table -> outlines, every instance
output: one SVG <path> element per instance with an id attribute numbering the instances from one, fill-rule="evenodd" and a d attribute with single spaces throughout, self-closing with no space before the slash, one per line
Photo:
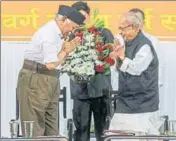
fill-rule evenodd
<path id="1" fill-rule="evenodd" d="M 6 138 L 2 137 L 1 140 L 2 141 L 67 141 L 69 140 L 65 137 L 50 137 L 44 136 L 46 137 L 42 137 L 28 138 L 21 137 L 17 138 Z"/>
<path id="2" fill-rule="evenodd" d="M 102 137 L 103 141 L 109 141 L 111 139 L 119 139 L 119 141 L 122 139 L 145 139 L 160 140 L 176 140 L 176 136 L 149 136 L 151 135 L 143 136 L 130 136 L 132 135 L 124 136 L 122 134 L 122 136 L 118 134 L 119 135 L 114 135 L 116 134 L 112 135 L 105 135 Z"/>

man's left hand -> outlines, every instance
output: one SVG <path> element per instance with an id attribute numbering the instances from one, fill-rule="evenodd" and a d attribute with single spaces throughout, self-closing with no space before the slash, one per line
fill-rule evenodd
<path id="1" fill-rule="evenodd" d="M 77 48 L 79 44 L 80 46 L 81 38 L 79 37 L 75 37 L 74 39 L 68 42 L 69 41 L 65 41 L 63 44 L 62 49 L 63 50 L 68 54 L 75 50 L 76 46 Z"/>
<path id="2" fill-rule="evenodd" d="M 109 54 L 110 58 L 111 58 L 115 60 L 118 58 L 117 53 L 118 52 L 113 51 Z"/>
<path id="3" fill-rule="evenodd" d="M 118 50 L 114 50 L 114 51 L 110 53 L 110 57 L 114 59 L 120 58 L 122 61 L 125 57 L 125 48 L 123 47 L 118 47 L 118 49 L 116 48 Z"/>
<path id="4" fill-rule="evenodd" d="M 125 56 L 125 48 L 124 47 L 120 47 L 117 52 L 119 54 L 117 55 L 118 57 L 119 58 L 122 60 L 124 60 Z"/>

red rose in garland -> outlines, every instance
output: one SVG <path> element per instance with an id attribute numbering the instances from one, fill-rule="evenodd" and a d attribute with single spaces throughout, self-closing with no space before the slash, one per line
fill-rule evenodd
<path id="1" fill-rule="evenodd" d="M 98 41 L 97 43 L 96 41 L 96 46 L 102 46 L 103 44 L 103 42 Z"/>
<path id="2" fill-rule="evenodd" d="M 99 46 L 96 48 L 98 51 L 98 53 L 102 53 L 103 52 L 103 48 Z"/>
<path id="3" fill-rule="evenodd" d="M 106 58 L 105 61 L 107 63 L 111 65 L 112 65 L 116 62 L 114 60 L 110 58 Z"/>
<path id="4" fill-rule="evenodd" d="M 95 70 L 98 72 L 103 72 L 105 68 L 104 65 L 97 65 L 96 67 L 95 65 Z"/>
<path id="5" fill-rule="evenodd" d="M 98 32 L 93 33 L 96 35 L 94 36 L 100 36 L 100 34 L 102 33 Z"/>
<path id="6" fill-rule="evenodd" d="M 91 27 L 87 29 L 89 30 L 88 31 L 92 33 L 96 31 L 96 27 Z"/>
<path id="7" fill-rule="evenodd" d="M 78 33 L 74 36 L 79 37 L 82 39 L 83 37 L 83 33 Z"/>
<path id="8" fill-rule="evenodd" d="M 102 60 L 106 58 L 103 56 L 98 56 L 98 58 L 100 61 L 104 61 Z"/>
<path id="9" fill-rule="evenodd" d="M 88 24 L 83 27 L 78 28 L 74 33 L 76 37 L 80 37 L 82 39 L 80 45 L 78 45 L 74 52 L 70 54 L 64 62 L 64 65 L 62 65 L 62 72 L 66 73 L 70 76 L 73 81 L 80 83 L 84 83 L 90 81 L 94 75 L 95 76 L 97 73 L 101 73 L 103 75 L 110 75 L 111 73 L 110 66 L 114 64 L 114 60 L 112 60 L 109 56 L 112 50 L 113 46 L 111 43 L 104 43 L 104 37 L 102 33 L 104 26 L 104 21 L 100 20 L 101 19 L 94 18 L 95 20 L 90 28 Z M 96 14 L 93 15 L 97 15 L 97 12 Z"/>

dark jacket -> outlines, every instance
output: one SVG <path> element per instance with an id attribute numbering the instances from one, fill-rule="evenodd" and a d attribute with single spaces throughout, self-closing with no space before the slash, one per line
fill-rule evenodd
<path id="1" fill-rule="evenodd" d="M 116 112 L 119 113 L 140 113 L 153 112 L 157 110 L 158 110 L 159 102 L 158 81 L 158 58 L 153 46 L 151 42 L 144 36 L 142 32 L 140 32 L 135 39 L 126 43 L 125 48 L 125 55 L 127 58 L 134 59 L 136 53 L 140 50 L 143 45 L 149 45 L 151 49 L 153 55 L 153 59 L 152 61 L 146 70 L 141 73 L 141 75 L 132 75 L 126 72 L 119 71 L 119 94 L 120 98 L 117 103 L 116 108 L 117 106 Z"/>

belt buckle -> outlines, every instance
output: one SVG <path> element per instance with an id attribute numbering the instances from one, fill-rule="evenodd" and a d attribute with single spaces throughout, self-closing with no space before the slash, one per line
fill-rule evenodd
<path id="1" fill-rule="evenodd" d="M 42 65 L 37 63 L 36 70 L 38 73 L 44 72 L 44 70 L 42 66 L 40 66 Z"/>

